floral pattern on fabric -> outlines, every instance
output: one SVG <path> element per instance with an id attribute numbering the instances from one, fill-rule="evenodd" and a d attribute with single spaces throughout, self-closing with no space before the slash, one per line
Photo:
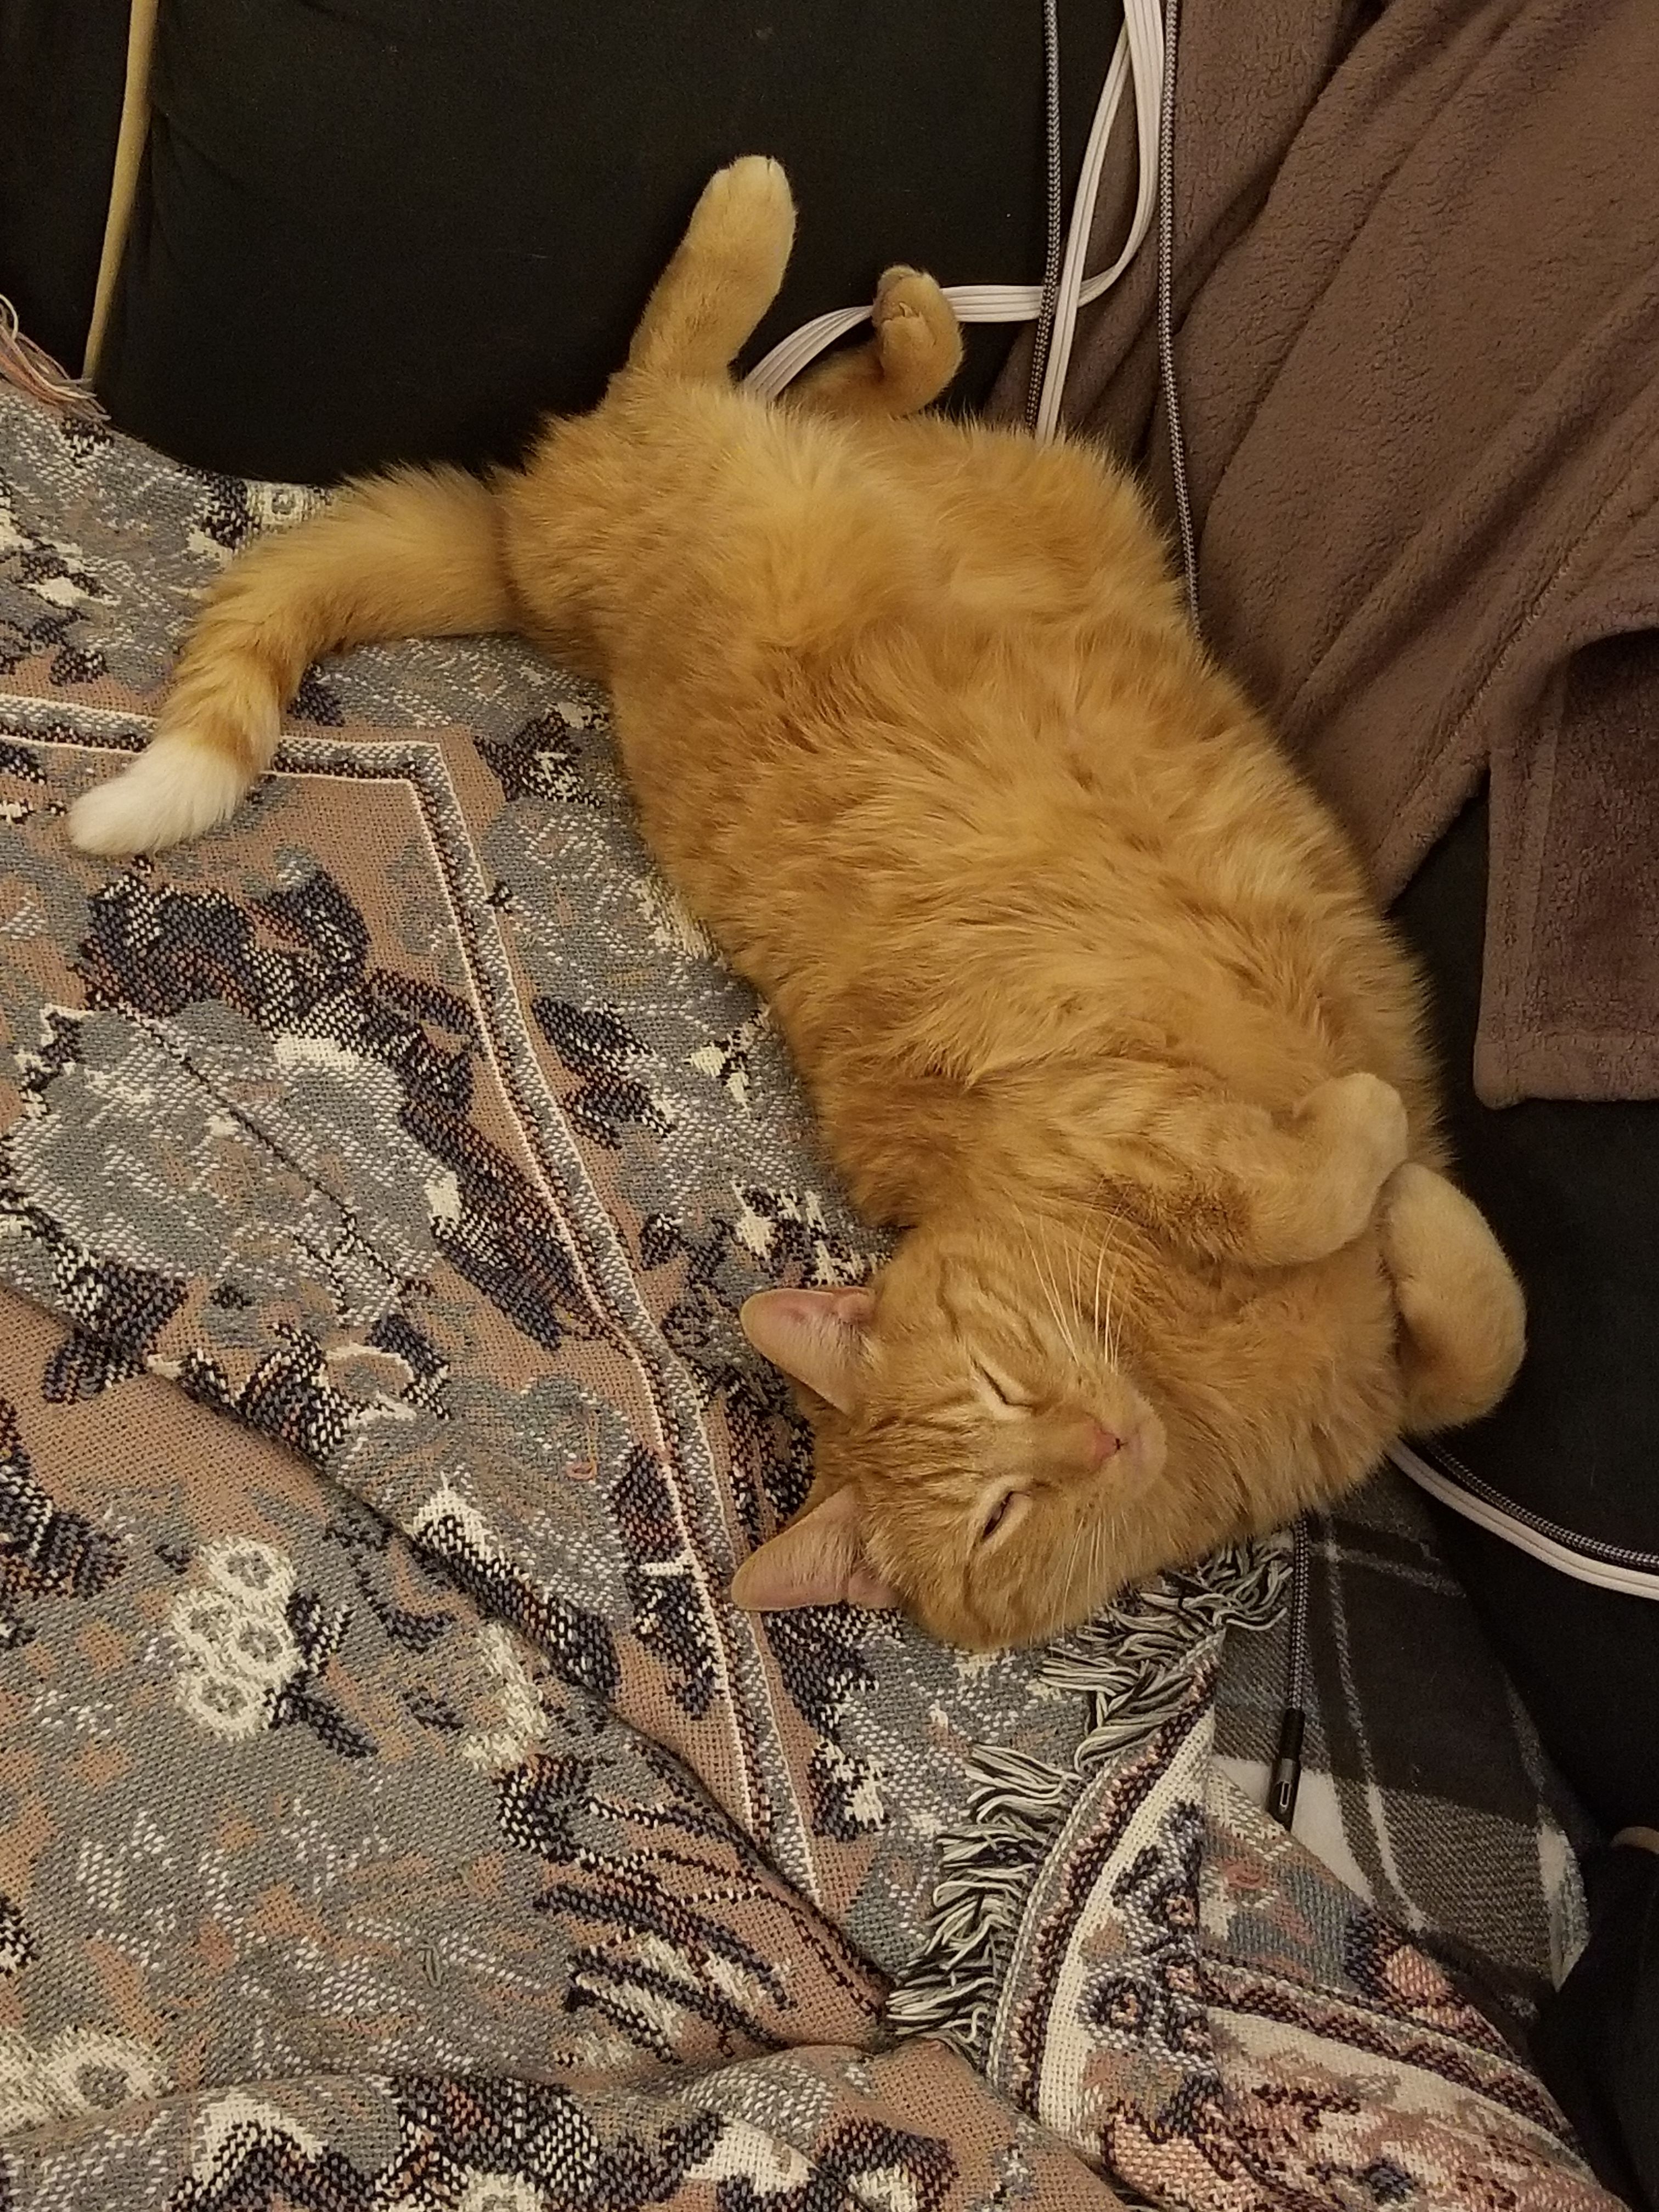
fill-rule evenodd
<path id="1" fill-rule="evenodd" d="M 732 1565 L 805 1495 L 810 1443 L 782 1382 L 743 1341 L 737 1309 L 768 1283 L 857 1280 L 880 1255 L 835 1188 L 772 1025 L 648 865 L 617 777 L 599 696 L 504 641 L 414 642 L 359 653 L 307 677 L 274 774 L 227 830 L 157 861 L 102 866 L 66 848 L 65 805 L 139 743 L 192 597 L 248 532 L 297 519 L 313 495 L 199 476 L 0 394 L 0 2200 L 13 2212 L 73 2204 L 507 2212 L 660 2204 L 675 2212 L 969 2212 L 1109 2204 L 1113 2185 L 1164 2204 L 1455 2205 L 1597 2206 L 1600 2199 L 1529 2072 L 1417 1951 L 1214 1783 L 1210 1732 L 1223 1638 L 1274 1617 L 1284 1571 L 1275 1547 L 1245 1547 L 1149 1587 L 1054 1651 L 985 1656 L 945 1651 L 896 1617 L 836 1608 L 757 1620 L 725 1601 Z"/>

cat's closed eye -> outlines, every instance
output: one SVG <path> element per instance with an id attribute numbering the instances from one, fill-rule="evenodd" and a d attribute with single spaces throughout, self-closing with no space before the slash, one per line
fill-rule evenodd
<path id="1" fill-rule="evenodd" d="M 1004 1522 L 1014 1499 L 1015 1492 L 1005 1492 L 995 1503 L 982 1525 L 980 1533 L 980 1540 L 983 1542 L 988 1540 Z"/>
<path id="2" fill-rule="evenodd" d="M 1009 1534 L 1031 1508 L 1031 1498 L 1024 1488 L 1012 1487 L 999 1494 L 981 1523 L 978 1540 L 981 1546 L 1000 1534 Z"/>
<path id="3" fill-rule="evenodd" d="M 1003 1406 L 1015 1411 L 1030 1411 L 1032 1401 L 1019 1393 L 1017 1389 L 988 1368 L 982 1361 L 975 1360 L 975 1371 L 980 1379 Z"/>

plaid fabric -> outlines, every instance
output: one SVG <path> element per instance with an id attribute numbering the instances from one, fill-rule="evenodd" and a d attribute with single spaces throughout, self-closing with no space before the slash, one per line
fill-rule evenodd
<path id="1" fill-rule="evenodd" d="M 1361 1896 L 1417 1936 L 1488 2013 L 1522 2030 L 1544 1990 L 1561 1979 L 1584 1937 L 1583 1906 L 1573 1851 L 1583 1820 L 1552 1770 L 1465 1595 L 1440 1559 L 1428 1513 L 1408 1482 L 1391 1468 L 1311 1527 L 1304 1764 L 1293 1832 Z M 1223 1766 L 1256 1802 L 1263 1802 L 1285 1701 L 1290 1630 L 1287 1613 L 1266 1634 L 1231 1638 L 1217 1700 L 1217 1752 Z"/>

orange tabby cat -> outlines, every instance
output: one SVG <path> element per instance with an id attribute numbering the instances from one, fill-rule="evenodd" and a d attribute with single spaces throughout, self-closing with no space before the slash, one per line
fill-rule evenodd
<path id="1" fill-rule="evenodd" d="M 910 415 L 944 389 L 960 357 L 955 319 L 931 278 L 893 269 L 880 285 L 872 339 L 772 405 L 732 387 L 727 366 L 775 295 L 793 235 L 791 196 L 776 164 L 750 158 L 713 179 L 601 407 L 549 427 L 528 465 L 487 487 L 457 471 L 398 472 L 234 563 L 191 637 L 153 747 L 74 810 L 70 834 L 88 850 L 151 850 L 223 821 L 273 755 L 283 703 L 317 653 L 386 635 L 514 627 L 605 680 L 647 834 L 668 873 L 775 1012 L 856 1203 L 907 1233 L 872 1289 L 765 1292 L 744 1310 L 751 1340 L 805 1387 L 817 1441 L 808 1505 L 739 1568 L 733 1595 L 750 1607 L 896 1600 L 939 1635 L 975 1646 L 1027 1642 L 1083 1620 L 1123 1583 L 1279 1522 L 1359 1480 L 1397 1431 L 1462 1421 L 1496 1401 L 1522 1356 L 1521 1294 L 1481 1216 L 1443 1177 L 1416 985 L 1338 830 L 1194 639 L 1135 490 L 1097 451 Z"/>

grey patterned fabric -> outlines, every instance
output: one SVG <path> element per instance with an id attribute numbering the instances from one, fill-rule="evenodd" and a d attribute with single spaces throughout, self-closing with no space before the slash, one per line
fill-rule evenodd
<path id="1" fill-rule="evenodd" d="M 804 1493 L 807 1440 L 780 1382 L 744 1345 L 735 1310 L 763 1283 L 855 1279 L 875 1255 L 824 1173 L 777 1039 L 640 850 L 594 693 L 507 643 L 412 644 L 357 655 L 307 679 L 276 774 L 228 831 L 157 864 L 93 866 L 64 844 L 64 805 L 142 737 L 191 596 L 246 533 L 303 513 L 308 494 L 191 475 L 101 432 L 0 398 L 0 2202 L 15 2206 L 555 2208 L 1085 2207 L 1118 2188 L 1164 2204 L 1581 2206 L 1602 2202 L 1529 2069 L 1425 1952 L 1263 1819 L 1214 1764 L 1215 1681 L 1227 1634 L 1271 1622 L 1285 1579 L 1282 1547 L 1245 1548 L 1136 1593 L 1055 1650 L 987 1658 L 945 1651 L 895 1618 L 839 1609 L 755 1620 L 724 1601 L 732 1565 Z"/>

